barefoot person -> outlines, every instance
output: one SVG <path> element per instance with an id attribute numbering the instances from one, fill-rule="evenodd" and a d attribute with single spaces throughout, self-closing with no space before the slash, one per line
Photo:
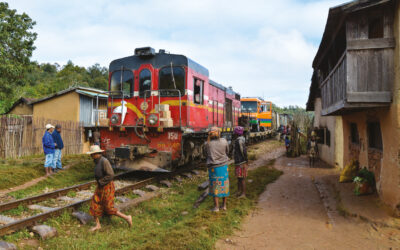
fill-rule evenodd
<path id="1" fill-rule="evenodd" d="M 114 206 L 114 200 L 115 188 L 113 180 L 114 174 L 113 170 L 110 163 L 106 158 L 102 156 L 102 151 L 98 145 L 92 145 L 88 153 L 94 159 L 95 165 L 94 174 L 95 172 L 95 178 L 97 182 L 97 186 L 91 201 L 90 208 L 90 213 L 95 219 L 96 225 L 89 230 L 94 231 L 99 230 L 101 226 L 99 219 L 103 214 L 115 215 L 124 219 L 131 227 L 132 223 L 132 217 L 124 214 L 118 211 Z"/>
<path id="2" fill-rule="evenodd" d="M 236 138 L 234 141 L 233 148 L 233 155 L 235 166 L 235 174 L 238 179 L 238 191 L 237 195 L 239 198 L 243 198 L 247 196 L 246 195 L 245 178 L 247 177 L 247 151 L 245 143 L 245 139 L 243 136 L 244 128 L 239 126 L 237 126 L 234 130 L 234 134 Z"/>
<path id="3" fill-rule="evenodd" d="M 208 167 L 209 175 L 209 195 L 214 197 L 214 208 L 211 210 L 218 213 L 219 209 L 226 210 L 226 200 L 229 195 L 229 183 L 228 166 L 229 156 L 228 158 L 229 148 L 228 143 L 225 138 L 220 138 L 219 128 L 215 127 L 212 127 L 209 133 L 208 139 L 205 145 L 206 161 Z M 223 203 L 221 207 L 219 207 L 219 197 L 223 197 Z"/>

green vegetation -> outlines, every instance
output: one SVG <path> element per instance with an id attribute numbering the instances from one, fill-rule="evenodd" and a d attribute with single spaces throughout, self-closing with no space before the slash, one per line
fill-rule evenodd
<path id="1" fill-rule="evenodd" d="M 30 63 L 30 58 L 34 49 L 35 49 L 34 44 L 37 34 L 31 31 L 36 23 L 26 14 L 17 14 L 15 10 L 9 8 L 8 4 L 4 2 L 0 2 L 0 81 L 0 107 L 6 103 L 5 99 L 12 94 L 15 88 L 23 84 L 21 79 Z"/>
<path id="2" fill-rule="evenodd" d="M 17 199 L 19 199 L 41 193 L 44 191 L 54 190 L 77 184 L 82 183 L 93 180 L 93 164 L 91 159 L 85 155 L 73 155 L 69 156 L 65 156 L 63 162 L 64 160 L 64 166 L 71 165 L 67 170 L 61 171 L 54 175 L 39 182 L 35 185 L 25 189 L 9 193 L 9 195 Z M 8 178 L 16 181 L 21 182 L 20 178 L 16 178 L 15 175 L 11 175 L 13 168 L 9 169 L 9 173 Z M 40 162 L 38 167 L 40 172 L 40 176 L 44 174 L 43 164 L 44 163 Z M 26 179 L 30 180 L 32 177 L 27 175 Z"/>
<path id="3" fill-rule="evenodd" d="M 0 189 L 5 189 L 14 187 L 25 183 L 31 180 L 46 175 L 43 166 L 44 160 L 44 156 L 30 156 L 17 159 L 0 160 Z M 79 164 L 77 163 L 82 162 L 84 165 L 92 161 L 85 155 L 69 155 L 63 157 L 63 166 Z M 76 174 L 74 170 L 75 168 L 79 170 L 79 166 L 72 166 L 71 169 L 53 176 L 50 180 L 60 178 L 57 176 L 72 175 Z M 77 178 L 82 175 L 78 175 Z M 84 173 L 85 171 L 81 172 Z"/>
<path id="4" fill-rule="evenodd" d="M 272 163 L 249 172 L 249 179 L 253 180 L 248 185 L 248 199 L 237 199 L 234 195 L 236 191 L 237 181 L 234 175 L 233 167 L 230 168 L 231 195 L 228 199 L 228 212 L 211 213 L 212 200 L 209 196 L 204 203 L 197 209 L 193 209 L 193 204 L 200 194 L 196 186 L 204 180 L 205 176 L 187 179 L 182 183 L 176 183 L 170 190 L 159 197 L 141 204 L 137 207 L 129 209 L 127 213 L 133 215 L 134 226 L 129 229 L 123 220 L 116 217 L 102 218 L 102 229 L 96 233 L 87 232 L 92 225 L 81 226 L 78 221 L 67 212 L 57 218 L 49 220 L 45 223 L 57 228 L 59 236 L 45 241 L 40 241 L 41 247 L 48 249 L 149 249 L 214 249 L 215 242 L 222 237 L 232 234 L 234 230 L 238 229 L 243 218 L 249 213 L 256 203 L 259 195 L 265 190 L 265 186 L 278 178 L 283 173 L 270 167 Z M 24 231 L 2 238 L 11 242 L 17 242 L 22 239 L 32 237 Z M 87 212 L 89 205 L 85 205 L 82 209 Z M 187 212 L 186 216 L 181 212 Z"/>
<path id="5" fill-rule="evenodd" d="M 0 2 L 0 70 L 0 114 L 6 112 L 12 105 L 15 101 L 21 97 L 32 98 L 40 98 L 76 85 L 103 89 L 107 89 L 108 69 L 97 64 L 87 68 L 74 65 L 70 60 L 66 65 L 62 66 L 56 64 L 31 62 L 30 58 L 34 49 L 34 42 L 38 34 L 30 31 L 36 23 L 26 14 L 17 14 L 16 10 L 9 9 L 8 3 Z"/>

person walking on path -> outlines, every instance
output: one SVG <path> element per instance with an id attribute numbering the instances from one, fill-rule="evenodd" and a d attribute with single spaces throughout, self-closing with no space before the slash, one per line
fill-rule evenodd
<path id="1" fill-rule="evenodd" d="M 114 176 L 114 172 L 109 161 L 104 157 L 102 155 L 103 149 L 102 151 L 98 145 L 93 145 L 87 153 L 93 158 L 95 165 L 94 172 L 95 178 L 97 182 L 97 186 L 91 201 L 89 213 L 94 217 L 96 225 L 89 230 L 94 231 L 101 229 L 101 226 L 99 218 L 105 214 L 111 215 L 115 215 L 124 219 L 128 223 L 131 228 L 132 224 L 132 216 L 123 214 L 114 207 L 115 187 L 113 180 Z"/>
<path id="2" fill-rule="evenodd" d="M 61 135 L 60 136 L 61 130 L 61 125 L 57 124 L 53 133 L 52 134 L 53 139 L 56 144 L 54 155 L 53 164 L 53 171 L 63 170 L 62 165 L 61 159 L 62 157 L 62 153 L 61 151 L 64 147 L 63 141 Z"/>
<path id="3" fill-rule="evenodd" d="M 220 208 L 223 210 L 227 210 L 226 204 L 226 200 L 229 195 L 229 181 L 228 166 L 229 156 L 228 158 L 229 151 L 229 147 L 228 143 L 225 138 L 220 138 L 220 132 L 218 127 L 212 127 L 210 130 L 207 142 L 205 144 L 206 161 L 208 169 L 209 175 L 209 195 L 214 197 L 214 208 L 211 210 L 214 212 L 218 212 Z M 219 197 L 223 197 L 223 204 L 219 208 Z"/>
<path id="4" fill-rule="evenodd" d="M 46 130 L 43 137 L 42 138 L 42 143 L 45 156 L 45 160 L 44 167 L 46 172 L 46 176 L 49 176 L 52 172 L 53 163 L 54 157 L 55 147 L 56 145 L 51 134 L 54 130 L 54 126 L 50 124 L 46 124 Z"/>
<path id="5" fill-rule="evenodd" d="M 307 148 L 309 156 L 309 163 L 310 167 L 313 167 L 315 164 L 316 157 L 318 156 L 318 147 L 317 142 L 315 136 L 311 136 L 311 138 L 308 142 L 307 144 Z"/>
<path id="6" fill-rule="evenodd" d="M 247 176 L 247 160 L 248 162 L 247 153 L 247 149 L 245 143 L 245 139 L 243 135 L 244 129 L 243 127 L 237 126 L 234 130 L 234 134 L 236 138 L 234 141 L 233 150 L 233 155 L 235 166 L 235 174 L 238 180 L 238 191 L 237 196 L 240 198 L 245 198 L 246 196 L 246 190 L 245 179 Z"/>

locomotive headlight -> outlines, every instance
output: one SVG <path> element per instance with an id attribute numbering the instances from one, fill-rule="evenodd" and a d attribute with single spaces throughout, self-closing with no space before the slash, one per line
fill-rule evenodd
<path id="1" fill-rule="evenodd" d="M 157 115 L 153 114 L 152 114 L 148 117 L 148 121 L 150 125 L 155 125 L 157 123 L 158 119 Z"/>
<path id="2" fill-rule="evenodd" d="M 114 125 L 118 123 L 119 121 L 119 116 L 116 114 L 114 114 L 112 115 L 110 121 L 111 119 L 111 124 L 115 124 Z"/>

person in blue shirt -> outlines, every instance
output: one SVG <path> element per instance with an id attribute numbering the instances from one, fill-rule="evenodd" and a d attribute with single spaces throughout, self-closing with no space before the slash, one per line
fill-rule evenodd
<path id="1" fill-rule="evenodd" d="M 59 170 L 63 170 L 62 165 L 61 159 L 62 155 L 61 150 L 62 150 L 64 146 L 63 141 L 60 134 L 61 132 L 61 125 L 57 124 L 53 133 L 52 134 L 53 139 L 56 145 L 54 154 L 53 165 L 53 171 L 55 172 Z"/>
<path id="2" fill-rule="evenodd" d="M 42 143 L 45 156 L 45 160 L 44 167 L 46 171 L 46 176 L 50 175 L 52 171 L 51 169 L 53 165 L 54 154 L 56 145 L 51 134 L 54 130 L 54 126 L 50 124 L 46 124 L 46 130 L 43 137 L 42 138 Z"/>
<path id="3" fill-rule="evenodd" d="M 288 152 L 290 147 L 290 139 L 288 135 L 286 135 L 285 138 L 285 142 L 286 152 Z"/>

